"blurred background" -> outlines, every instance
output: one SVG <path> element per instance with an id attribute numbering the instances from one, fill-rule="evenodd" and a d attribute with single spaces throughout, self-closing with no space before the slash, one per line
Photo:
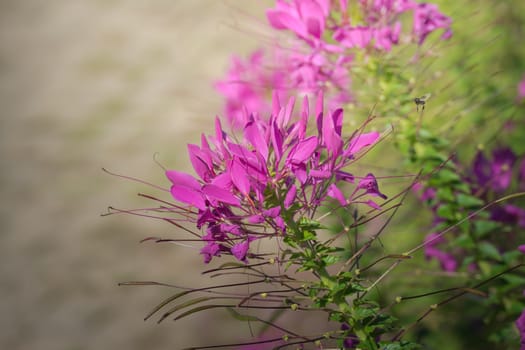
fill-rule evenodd
<path id="1" fill-rule="evenodd" d="M 204 345 L 227 336 L 213 332 L 214 314 L 197 315 L 177 324 L 169 321 L 157 326 L 154 319 L 144 323 L 143 318 L 161 299 L 171 295 L 172 291 L 156 287 L 117 287 L 118 282 L 133 280 L 150 280 L 198 285 L 202 258 L 194 251 L 176 246 L 138 242 L 146 236 L 173 234 L 173 227 L 158 222 L 127 216 L 99 217 L 109 205 L 131 208 L 150 204 L 135 195 L 146 186 L 108 175 L 100 168 L 166 185 L 162 170 L 154 161 L 154 155 L 166 167 L 187 169 L 186 143 L 195 141 L 200 133 L 211 131 L 213 118 L 222 108 L 220 99 L 210 84 L 224 75 L 231 53 L 245 54 L 257 45 L 258 20 L 264 21 L 264 10 L 271 1 L 218 0 L 154 1 L 95 0 L 85 1 L 57 0 L 2 0 L 0 4 L 0 134 L 0 187 L 1 195 L 0 218 L 0 349 L 173 349 L 191 345 Z"/>

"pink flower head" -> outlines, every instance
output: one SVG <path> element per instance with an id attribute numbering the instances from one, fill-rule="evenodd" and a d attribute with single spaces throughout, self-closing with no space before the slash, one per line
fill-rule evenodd
<path id="1" fill-rule="evenodd" d="M 274 52 L 274 57 L 270 57 L 261 50 L 257 50 L 249 56 L 248 61 L 243 61 L 237 57 L 232 58 L 231 66 L 224 80 L 221 80 L 215 83 L 215 87 L 218 92 L 225 97 L 225 114 L 230 124 L 235 128 L 242 127 L 246 122 L 248 117 L 245 110 L 256 111 L 264 114 L 269 113 L 271 107 L 267 101 L 272 91 L 277 91 L 285 98 L 284 91 L 287 84 L 287 72 L 279 66 L 275 64 L 281 60 L 277 51 Z"/>
<path id="2" fill-rule="evenodd" d="M 348 141 L 342 137 L 343 111 L 340 109 L 324 114 L 323 95 L 319 94 L 312 114 L 307 97 L 304 98 L 299 118 L 294 117 L 295 98 L 282 107 L 275 93 L 270 119 L 264 119 L 255 114 L 250 114 L 239 137 L 230 137 L 222 128 L 220 121 L 217 117 L 215 135 L 208 137 L 202 136 L 201 145 L 192 145 L 188 147 L 191 162 L 198 177 L 173 170 L 166 171 L 166 175 L 172 184 L 171 193 L 173 198 L 187 208 L 186 218 L 207 232 L 202 238 L 206 245 L 201 251 L 206 263 L 214 257 L 224 254 L 231 255 L 241 261 L 245 261 L 256 253 L 250 252 L 250 244 L 253 240 L 285 234 L 287 229 L 285 218 L 302 217 L 319 205 L 328 197 L 336 197 L 344 205 L 352 204 L 353 198 L 345 199 L 344 194 L 336 185 L 340 182 L 353 184 L 354 176 L 342 169 L 356 161 L 355 153 L 373 145 L 379 137 L 379 133 L 355 133 Z M 364 189 L 366 194 L 386 198 L 379 190 L 374 176 L 369 174 L 355 188 L 354 192 Z M 317 133 L 309 135 L 307 127 L 313 114 Z M 375 209 L 380 209 L 374 202 L 363 202 Z"/>
<path id="3" fill-rule="evenodd" d="M 271 92 L 277 93 L 280 100 L 286 100 L 291 93 L 298 93 L 315 95 L 321 91 L 330 90 L 335 93 L 327 100 L 333 109 L 352 100 L 350 92 L 351 81 L 349 73 L 349 65 L 353 57 L 342 55 L 331 55 L 326 51 L 317 49 L 307 54 L 302 53 L 298 50 L 285 50 L 275 47 L 272 55 L 267 55 L 260 51 L 253 52 L 246 63 L 235 57 L 232 61 L 232 65 L 225 79 L 215 83 L 215 87 L 225 99 L 225 114 L 231 126 L 235 129 L 242 128 L 249 120 L 250 116 L 248 111 L 256 111 L 260 115 L 268 115 L 272 109 L 271 104 L 267 102 Z"/>
<path id="4" fill-rule="evenodd" d="M 326 20 L 330 12 L 330 0 L 294 0 L 290 2 L 285 0 L 277 0 L 276 7 L 267 11 L 267 17 L 271 26 L 279 30 L 288 30 L 292 31 L 300 38 L 312 45 L 316 42 L 319 42 L 325 30 Z"/>

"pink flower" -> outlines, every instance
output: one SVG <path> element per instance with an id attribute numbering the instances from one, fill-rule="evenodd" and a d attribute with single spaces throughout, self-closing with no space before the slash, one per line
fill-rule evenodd
<path id="1" fill-rule="evenodd" d="M 257 114 L 250 114 L 240 136 L 230 137 L 222 128 L 220 120 L 216 118 L 216 131 L 214 136 L 201 138 L 201 145 L 188 145 L 189 155 L 197 177 L 174 170 L 167 170 L 166 175 L 172 184 L 170 190 L 173 198 L 187 208 L 184 219 L 196 224 L 198 229 L 205 229 L 206 233 L 202 238 L 206 244 L 201 251 L 206 263 L 216 256 L 228 254 L 243 262 L 255 254 L 250 252 L 250 243 L 256 239 L 286 234 L 287 225 L 285 218 L 303 217 L 329 197 L 335 197 L 344 206 L 354 203 L 363 203 L 375 209 L 381 208 L 372 201 L 357 201 L 358 197 L 368 195 L 386 198 L 379 190 L 375 177 L 370 173 L 355 186 L 353 194 L 360 190 L 364 190 L 361 196 L 345 199 L 342 192 L 336 185 L 340 182 L 353 184 L 354 176 L 342 169 L 356 161 L 355 153 L 373 145 L 379 137 L 378 133 L 355 132 L 347 141 L 342 137 L 343 111 L 340 109 L 324 114 L 323 95 L 319 94 L 312 114 L 307 97 L 304 98 L 299 118 L 294 118 L 293 112 L 295 99 L 291 99 L 282 107 L 275 92 L 270 119 L 263 119 Z M 317 133 L 308 136 L 308 125 L 313 114 Z"/>
<path id="2" fill-rule="evenodd" d="M 437 5 L 426 3 L 420 3 L 414 8 L 413 23 L 413 35 L 417 38 L 419 46 L 420 44 L 421 46 L 429 34 L 439 29 L 445 29 L 441 39 L 446 39 L 450 38 L 452 34 L 451 27 L 452 22 L 451 18 L 446 16 L 439 11 Z"/>
<path id="3" fill-rule="evenodd" d="M 246 111 L 256 111 L 261 115 L 269 115 L 272 106 L 267 102 L 272 90 L 278 94 L 279 99 L 286 100 L 290 95 L 298 93 L 313 95 L 329 89 L 334 92 L 327 100 L 334 109 L 352 100 L 350 92 L 351 80 L 349 74 L 349 65 L 352 60 L 351 56 L 339 55 L 332 55 L 324 50 L 316 49 L 307 54 L 302 53 L 298 50 L 285 50 L 275 47 L 272 55 L 265 54 L 260 50 L 253 53 L 246 62 L 233 58 L 231 67 L 226 78 L 216 83 L 215 87 L 225 98 L 225 114 L 231 126 L 236 129 L 243 127 L 248 122 L 250 115 Z"/>
<path id="4" fill-rule="evenodd" d="M 248 60 L 244 61 L 237 57 L 233 57 L 231 66 L 224 80 L 219 81 L 215 83 L 216 90 L 225 97 L 225 114 L 230 124 L 235 128 L 242 127 L 246 122 L 245 108 L 251 111 L 258 111 L 265 114 L 270 112 L 270 106 L 267 101 L 272 91 L 277 91 L 285 97 L 284 93 L 287 83 L 287 77 L 286 73 L 282 68 L 275 63 L 280 61 L 276 50 L 273 57 L 269 57 L 261 50 L 257 50 L 249 56 Z"/>
<path id="5" fill-rule="evenodd" d="M 330 0 L 294 0 L 290 2 L 283 0 L 277 0 L 276 7 L 267 11 L 267 18 L 272 27 L 279 30 L 291 30 L 299 37 L 312 45 L 320 40 L 325 30 L 326 20 L 330 11 Z"/>

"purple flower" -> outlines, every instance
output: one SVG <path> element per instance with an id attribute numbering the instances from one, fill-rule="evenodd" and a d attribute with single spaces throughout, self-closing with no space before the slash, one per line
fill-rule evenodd
<path id="1" fill-rule="evenodd" d="M 368 194 L 374 196 L 378 196 L 384 199 L 387 199 L 387 196 L 380 192 L 378 186 L 377 181 L 374 175 L 370 173 L 366 175 L 366 177 L 360 180 L 357 187 L 359 189 L 364 189 L 366 194 Z"/>
<path id="2" fill-rule="evenodd" d="M 436 30 L 441 29 L 445 30 L 442 36 L 442 39 L 447 39 L 451 37 L 452 33 L 451 28 L 452 20 L 440 12 L 439 11 L 437 5 L 426 3 L 420 3 L 414 8 L 413 23 L 413 34 L 418 40 L 418 44 L 422 45 L 428 35 Z"/>
<path id="3" fill-rule="evenodd" d="M 509 187 L 512 180 L 512 169 L 516 160 L 516 155 L 508 148 L 500 148 L 494 150 L 492 154 L 492 161 L 488 160 L 481 150 L 476 155 L 473 165 L 473 172 L 478 184 L 482 187 L 488 186 L 496 192 L 503 192 Z"/>
<path id="4" fill-rule="evenodd" d="M 498 222 L 511 225 L 517 225 L 525 229 L 525 210 L 517 206 L 510 204 L 506 204 L 502 206 L 497 206 L 491 210 L 491 219 Z"/>

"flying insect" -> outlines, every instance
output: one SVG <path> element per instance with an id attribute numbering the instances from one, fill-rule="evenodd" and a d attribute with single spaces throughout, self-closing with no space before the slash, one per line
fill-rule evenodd
<path id="1" fill-rule="evenodd" d="M 419 113 L 419 108 L 421 105 L 423 111 L 425 108 L 426 101 L 430 98 L 431 94 L 429 93 L 428 93 L 424 95 L 423 96 L 414 98 L 414 102 L 416 105 L 416 109 Z"/>

